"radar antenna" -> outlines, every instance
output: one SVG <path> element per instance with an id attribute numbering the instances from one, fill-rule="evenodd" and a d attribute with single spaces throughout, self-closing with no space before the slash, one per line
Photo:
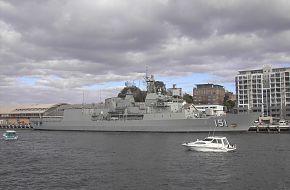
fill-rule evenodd
<path id="1" fill-rule="evenodd" d="M 153 75 L 148 76 L 148 68 L 146 64 L 146 73 L 145 80 L 147 87 L 147 93 L 156 93 L 155 80 Z"/>

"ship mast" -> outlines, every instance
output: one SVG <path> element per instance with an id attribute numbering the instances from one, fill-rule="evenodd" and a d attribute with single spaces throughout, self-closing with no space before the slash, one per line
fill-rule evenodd
<path id="1" fill-rule="evenodd" d="M 147 85 L 147 93 L 156 93 L 155 80 L 153 75 L 148 76 L 148 68 L 146 65 L 146 72 L 145 81 Z"/>

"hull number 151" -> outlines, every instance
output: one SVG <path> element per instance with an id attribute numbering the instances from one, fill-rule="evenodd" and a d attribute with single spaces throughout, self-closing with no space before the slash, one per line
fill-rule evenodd
<path id="1" fill-rule="evenodd" d="M 225 119 L 215 119 L 214 122 L 216 127 L 228 127 L 227 122 Z"/>

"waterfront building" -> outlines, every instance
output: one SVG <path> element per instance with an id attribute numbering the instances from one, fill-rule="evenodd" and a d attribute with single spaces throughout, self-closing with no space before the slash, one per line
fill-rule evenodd
<path id="1" fill-rule="evenodd" d="M 227 100 L 230 100 L 234 102 L 236 101 L 236 95 L 232 92 L 226 91 L 225 94 L 225 98 L 227 98 Z"/>
<path id="2" fill-rule="evenodd" d="M 235 77 L 236 85 L 237 104 L 237 108 L 238 112 L 246 112 L 250 110 L 254 112 L 261 112 L 263 116 L 271 116 L 275 118 L 284 119 L 290 119 L 290 80 L 289 78 L 290 68 L 273 68 L 269 65 L 262 67 L 262 69 L 252 70 L 239 71 L 238 75 Z"/>
<path id="3" fill-rule="evenodd" d="M 168 91 L 169 95 L 174 97 L 181 98 L 182 98 L 183 94 L 182 93 L 182 88 L 177 88 L 175 83 L 174 85 L 173 83 L 173 87 L 168 89 Z"/>
<path id="4" fill-rule="evenodd" d="M 0 105 L 0 128 L 4 126 L 4 127 L 11 126 L 17 127 L 20 126 L 30 125 L 31 119 L 36 119 L 34 118 L 40 119 L 52 117 L 57 118 L 62 118 L 64 113 L 65 108 L 66 109 L 82 109 L 84 113 L 85 112 L 91 111 L 97 108 L 104 108 L 105 105 L 103 103 L 95 104 L 72 104 L 61 103 L 57 104 L 30 104 L 8 105 Z"/>
<path id="5" fill-rule="evenodd" d="M 225 94 L 225 90 L 223 86 L 215 84 L 211 84 L 207 83 L 209 84 L 197 84 L 195 89 L 194 87 L 193 90 L 193 104 L 197 105 L 200 104 L 212 104 L 223 105 Z"/>
<path id="6" fill-rule="evenodd" d="M 30 119 L 33 118 L 40 118 L 45 116 L 54 115 L 62 115 L 63 109 L 64 111 L 64 106 L 67 106 L 67 104 L 24 104 L 22 105 L 1 105 L 0 108 L 0 125 L 26 125 L 30 124 Z"/>

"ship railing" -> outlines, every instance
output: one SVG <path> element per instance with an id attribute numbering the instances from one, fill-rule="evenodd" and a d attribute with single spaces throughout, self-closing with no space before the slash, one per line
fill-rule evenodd
<path id="1" fill-rule="evenodd" d="M 62 120 L 63 118 L 63 116 L 44 116 L 40 118 L 35 118 L 31 119 L 31 122 L 37 123 L 38 122 L 44 122 L 42 121 L 46 122 L 48 121 L 51 122 L 58 122 Z"/>
<path id="2" fill-rule="evenodd" d="M 144 115 L 142 114 L 115 114 L 113 115 L 109 116 L 111 117 L 100 118 L 102 119 L 98 118 L 93 119 L 93 118 L 91 119 L 95 121 L 98 120 L 103 120 L 118 121 L 134 120 L 142 120 Z"/>
<path id="3" fill-rule="evenodd" d="M 45 121 L 54 122 L 58 122 L 62 120 L 64 118 L 62 117 L 43 117 L 41 121 L 47 122 Z"/>

